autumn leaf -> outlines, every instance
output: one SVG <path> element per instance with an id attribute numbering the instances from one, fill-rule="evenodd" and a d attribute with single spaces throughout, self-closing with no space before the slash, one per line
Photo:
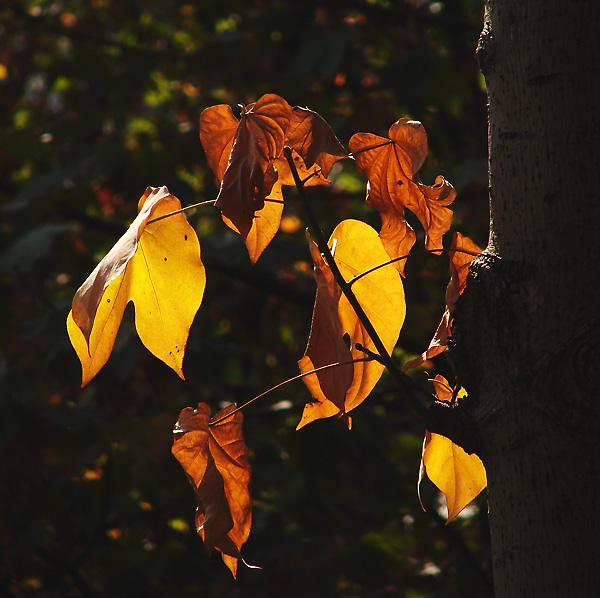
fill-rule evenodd
<path id="1" fill-rule="evenodd" d="M 210 166 L 222 187 L 216 204 L 221 209 L 224 222 L 233 230 L 241 235 L 246 245 L 252 264 L 256 262 L 278 230 L 283 210 L 283 197 L 282 186 L 295 184 L 288 162 L 282 154 L 284 144 L 292 147 L 295 166 L 306 187 L 331 183 L 326 177 L 332 165 L 347 154 L 326 122 L 317 114 L 309 110 L 296 107 L 292 108 L 279 96 L 269 94 L 243 109 L 241 121 L 236 118 L 227 104 L 207 108 L 200 117 L 200 137 Z M 256 193 L 250 198 L 247 191 L 260 179 L 261 183 L 255 187 Z M 238 165 L 237 169 L 229 163 L 235 160 Z"/>
<path id="2" fill-rule="evenodd" d="M 240 122 L 234 115 L 230 106 L 225 104 L 207 107 L 201 114 L 199 135 L 210 167 L 218 180 L 220 184 L 229 163 L 231 151 Z"/>
<path id="3" fill-rule="evenodd" d="M 404 364 L 404 371 L 418 367 L 426 360 L 442 353 L 447 347 L 451 321 L 456 301 L 465 288 L 469 265 L 476 256 L 482 252 L 481 248 L 470 239 L 455 231 L 449 252 L 450 264 L 450 280 L 447 286 L 445 295 L 446 305 L 444 313 L 436 331 L 427 349 L 422 354 Z"/>
<path id="4" fill-rule="evenodd" d="M 274 167 L 277 173 L 277 179 L 273 185 L 270 194 L 264 199 L 264 207 L 255 213 L 252 225 L 244 240 L 251 262 L 254 264 L 271 241 L 279 229 L 283 212 L 284 200 L 282 187 L 295 185 L 289 164 L 285 158 L 281 157 L 274 160 Z M 319 167 L 314 164 L 310 170 L 306 168 L 302 159 L 297 153 L 292 151 L 295 167 L 301 180 L 305 181 L 305 186 L 313 186 L 329 184 L 329 180 L 324 178 Z M 234 231 L 241 234 L 234 222 L 223 215 L 223 221 Z"/>
<path id="5" fill-rule="evenodd" d="M 292 108 L 292 113 L 286 136 L 288 145 L 301 156 L 307 169 L 316 164 L 320 169 L 323 176 L 327 177 L 333 165 L 340 159 L 347 158 L 348 154 L 335 135 L 328 123 L 317 113 L 308 109 L 296 106 Z"/>
<path id="6" fill-rule="evenodd" d="M 432 250 L 441 248 L 443 235 L 451 226 L 452 212 L 447 207 L 454 199 L 456 194 L 453 187 L 439 175 L 433 186 L 427 186 L 420 182 L 417 173 L 424 161 L 427 153 L 427 137 L 422 123 L 402 117 L 389 128 L 389 139 L 367 133 L 357 133 L 350 139 L 349 146 L 360 172 L 368 179 L 367 192 L 367 204 L 379 211 L 382 222 L 380 236 L 388 254 L 394 259 L 408 254 L 415 241 L 415 233 L 405 219 L 405 208 L 411 210 L 421 222 L 426 234 L 425 248 Z M 398 260 L 396 267 L 403 273 L 404 261 Z"/>
<path id="7" fill-rule="evenodd" d="M 302 373 L 333 363 L 342 363 L 352 360 L 350 345 L 344 338 L 345 332 L 338 311 L 342 294 L 341 288 L 335 281 L 333 274 L 314 242 L 309 238 L 309 243 L 314 265 L 314 273 L 317 284 L 317 290 L 309 340 L 304 356 L 299 362 L 300 369 Z M 354 364 L 348 364 L 326 370 L 302 378 L 315 400 L 321 405 L 319 413 L 324 412 L 328 414 L 322 417 L 328 417 L 341 412 L 344 408 L 345 398 L 354 376 Z M 314 414 L 316 405 L 312 402 L 312 406 L 305 410 L 305 416 L 308 411 Z"/>
<path id="8" fill-rule="evenodd" d="M 355 281 L 351 288 L 389 353 L 396 344 L 406 311 L 402 281 L 393 265 L 387 263 L 389 258 L 375 230 L 364 222 L 347 220 L 339 224 L 331 235 L 329 246 L 344 279 L 348 281 L 372 268 L 377 268 Z M 301 372 L 307 372 L 321 366 L 365 357 L 365 353 L 356 348 L 357 343 L 372 351 L 376 351 L 375 345 L 336 282 L 329 266 L 319 252 L 315 243 L 310 241 L 318 287 L 309 339 L 305 354 L 299 362 Z M 321 371 L 303 378 L 315 401 L 306 405 L 299 428 L 316 419 L 337 415 L 343 416 L 356 407 L 368 396 L 385 368 L 377 361 L 363 361 Z"/>
<path id="9" fill-rule="evenodd" d="M 448 513 L 447 522 L 455 518 L 487 485 L 485 468 L 479 457 L 475 454 L 468 454 L 460 447 L 447 438 L 438 434 L 427 431 L 424 440 L 422 457 L 419 475 L 418 490 L 425 474 L 445 496 Z M 443 376 L 437 375 L 433 381 L 437 397 L 441 401 L 450 402 L 452 395 L 452 390 Z M 458 398 L 465 396 L 466 392 L 462 389 L 458 394 Z"/>
<path id="10" fill-rule="evenodd" d="M 195 521 L 197 530 L 209 554 L 215 548 L 221 552 L 223 560 L 236 578 L 239 559 L 246 564 L 241 555 L 241 548 L 248 538 L 252 521 L 252 501 L 250 493 L 251 469 L 248 459 L 248 452 L 242 434 L 243 413 L 239 412 L 227 417 L 235 408 L 235 404 L 231 404 L 210 419 L 210 407 L 204 403 L 199 403 L 196 409 L 189 407 L 182 410 L 173 431 L 174 437 L 172 452 L 183 468 L 194 489 L 197 505 Z"/>
<path id="11" fill-rule="evenodd" d="M 282 98 L 274 94 L 268 94 L 263 96 L 256 102 L 242 108 L 240 120 L 234 129 L 235 118 L 228 106 L 222 105 L 207 108 L 201 115 L 200 124 L 200 137 L 210 166 L 220 182 L 220 190 L 215 204 L 240 233 L 245 240 L 251 228 L 255 213 L 263 208 L 264 202 L 277 178 L 273 163 L 281 155 L 285 141 L 285 135 L 291 115 L 291 106 Z M 226 155 L 227 163 L 223 171 Z"/>
<path id="12" fill-rule="evenodd" d="M 135 325 L 142 342 L 153 354 L 168 365 L 183 378 L 182 364 L 190 326 L 202 300 L 205 284 L 205 270 L 200 258 L 200 246 L 194 230 L 181 213 L 153 222 L 149 222 L 180 209 L 180 202 L 166 187 L 156 188 L 148 187 L 139 202 L 138 215 L 127 231 L 99 264 L 75 294 L 67 322 L 68 335 L 82 365 L 82 386 L 88 383 L 105 364 L 111 353 L 126 305 L 132 300 L 135 305 Z"/>
<path id="13" fill-rule="evenodd" d="M 271 193 L 265 200 L 263 208 L 256 212 L 250 229 L 244 240 L 251 262 L 255 263 L 278 231 L 280 226 L 284 205 L 283 200 L 283 196 L 280 185 L 277 189 L 274 185 Z M 224 215 L 222 215 L 223 222 L 235 232 L 240 233 L 235 224 Z"/>

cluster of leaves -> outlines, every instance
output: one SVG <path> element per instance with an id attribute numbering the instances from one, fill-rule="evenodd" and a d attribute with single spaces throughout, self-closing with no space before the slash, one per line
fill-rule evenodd
<path id="1" fill-rule="evenodd" d="M 217 555 L 206 559 L 193 528 L 193 497 L 170 450 L 172 426 L 180 409 L 204 400 L 216 411 L 229 402 L 243 400 L 295 374 L 308 337 L 314 289 L 310 254 L 298 222 L 296 204 L 287 197 L 281 231 L 252 269 L 240 237 L 221 224 L 218 210 L 201 209 L 185 213 L 201 239 L 208 284 L 186 346 L 185 383 L 144 349 L 135 332 L 132 304 L 127 309 L 109 362 L 85 388 L 79 388 L 80 365 L 63 327 L 74 292 L 135 218 L 138 199 L 147 185 L 165 186 L 185 204 L 216 197 L 215 180 L 198 143 L 198 114 L 210 104 L 252 102 L 271 89 L 292 103 L 311 107 L 328 120 L 345 146 L 354 131 L 369 131 L 386 137 L 389 124 L 400 116 L 415 115 L 428 131 L 429 153 L 421 175 L 430 184 L 439 171 L 457 187 L 454 226 L 482 243 L 487 232 L 486 97 L 473 55 L 482 23 L 481 0 L 406 2 L 221 0 L 217 2 L 7 0 L 0 3 L 0 306 L 5 315 L 0 326 L 1 498 L 0 585 L 8 592 L 45 596 L 130 594 L 165 595 L 177 591 L 234 595 L 365 595 L 393 586 L 413 594 L 484 595 L 477 566 L 489 571 L 483 496 L 450 527 L 437 518 L 437 490 L 425 479 L 421 491 L 428 512 L 420 512 L 414 486 L 423 423 L 396 398 L 392 378 L 386 374 L 357 413 L 352 434 L 326 420 L 293 433 L 307 396 L 304 384 L 289 384 L 253 408 L 244 430 L 253 469 L 254 524 L 243 550 L 247 560 L 265 566 L 264 571 L 241 571 L 236 585 Z M 393 357 L 400 364 L 425 349 L 442 313 L 447 270 L 446 258 L 417 253 L 407 262 L 406 319 Z M 332 185 L 307 189 L 327 236 L 343 218 L 357 218 L 377 227 L 378 214 L 365 205 L 362 178 L 351 161 L 343 160 L 332 170 Z M 424 366 L 453 380 L 444 355 Z M 467 543 L 472 559 L 461 550 L 456 540 Z M 420 244 L 421 228 L 409 217 Z"/>
<path id="2" fill-rule="evenodd" d="M 299 362 L 302 377 L 311 395 L 297 428 L 321 418 L 342 417 L 350 428 L 353 422 L 348 414 L 366 399 L 386 368 L 394 368 L 390 358 L 403 324 L 406 311 L 402 278 L 406 259 L 417 237 L 406 220 L 405 209 L 416 215 L 426 233 L 425 248 L 433 252 L 443 251 L 442 238 L 451 226 L 454 189 L 442 176 L 431 187 L 421 182 L 417 173 L 427 156 L 427 137 L 422 124 L 403 117 L 390 126 L 388 139 L 363 132 L 353 135 L 348 154 L 324 119 L 309 109 L 290 106 L 282 97 L 269 93 L 248 106 L 242 106 L 239 120 L 227 104 L 206 108 L 200 119 L 200 137 L 209 163 L 221 187 L 214 203 L 221 211 L 223 221 L 242 237 L 254 264 L 279 230 L 284 205 L 282 186 L 294 186 L 305 201 L 304 186 L 327 185 L 330 169 L 340 159 L 353 159 L 367 181 L 367 203 L 381 215 L 380 232 L 358 219 L 341 221 L 326 243 L 307 203 L 305 207 L 318 241 L 308 238 L 317 286 L 311 330 L 305 353 Z M 144 345 L 183 378 L 182 365 L 189 329 L 202 300 L 206 279 L 196 232 L 187 222 L 178 199 L 165 188 L 148 188 L 139 201 L 137 218 L 76 293 L 67 321 L 68 334 L 82 364 L 82 386 L 88 383 L 109 359 L 126 304 L 134 302 L 136 328 Z M 190 478 L 197 500 L 196 527 L 209 552 L 216 547 L 234 576 L 251 524 L 250 467 L 241 428 L 242 414 L 233 404 L 210 418 L 210 406 L 202 403 L 182 411 L 174 430 L 173 452 Z M 485 487 L 485 471 L 477 455 L 469 455 L 446 438 L 427 433 L 421 468 L 447 497 L 449 521 Z M 447 310 L 429 349 L 410 368 L 444 349 L 449 335 L 453 306 L 464 285 L 468 263 L 481 250 L 457 233 L 451 248 L 452 277 L 447 289 Z M 444 380 L 434 380 L 436 394 L 440 401 L 461 397 L 460 387 L 453 392 Z"/>

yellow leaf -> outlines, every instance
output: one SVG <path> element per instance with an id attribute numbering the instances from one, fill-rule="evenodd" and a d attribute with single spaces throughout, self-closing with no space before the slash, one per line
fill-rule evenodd
<path id="1" fill-rule="evenodd" d="M 425 471 L 427 476 L 445 496 L 448 511 L 447 522 L 452 520 L 487 486 L 486 473 L 484 466 L 477 454 L 468 454 L 460 447 L 447 438 L 435 433 L 426 432 L 419 481 L 419 486 Z M 443 377 L 438 375 L 433 381 L 439 400 L 447 400 L 452 396 L 452 391 Z M 458 392 L 458 397 L 466 395 L 465 390 Z"/>
<path id="2" fill-rule="evenodd" d="M 263 208 L 255 212 L 251 227 L 244 240 L 251 261 L 254 265 L 258 259 L 278 231 L 283 211 L 283 195 L 281 189 L 281 185 L 275 185 L 270 194 L 265 200 Z M 224 223 L 237 233 L 240 233 L 233 221 L 223 214 L 222 217 Z"/>
<path id="3" fill-rule="evenodd" d="M 299 361 L 300 371 L 305 372 L 328 364 L 366 357 L 364 353 L 356 348 L 357 343 L 376 353 L 376 348 L 352 307 L 333 278 L 330 268 L 311 241 L 311 246 L 318 285 L 310 337 L 304 357 Z M 306 406 L 299 427 L 320 418 L 338 414 L 343 415 L 358 406 L 368 396 L 383 372 L 384 366 L 375 360 L 328 369 L 303 378 L 317 404 L 311 403 Z M 351 288 L 389 353 L 395 347 L 406 312 L 402 279 L 393 264 L 387 264 L 370 272 L 356 281 Z M 389 258 L 376 231 L 365 223 L 354 220 L 345 220 L 336 227 L 329 241 L 336 262 L 344 279 L 348 282 L 358 275 L 388 262 Z"/>
<path id="4" fill-rule="evenodd" d="M 204 267 L 200 258 L 200 246 L 194 230 L 181 213 L 148 224 L 148 220 L 153 220 L 180 209 L 181 205 L 178 199 L 169 193 L 167 187 L 155 188 L 149 187 L 139 201 L 139 214 L 125 234 L 104 258 L 76 293 L 67 321 L 67 327 L 70 339 L 82 365 L 82 386 L 88 383 L 104 365 L 110 356 L 126 305 L 132 300 L 135 305 L 135 324 L 141 341 L 157 357 L 168 365 L 183 379 L 182 363 L 190 327 L 202 299 L 206 280 Z"/>

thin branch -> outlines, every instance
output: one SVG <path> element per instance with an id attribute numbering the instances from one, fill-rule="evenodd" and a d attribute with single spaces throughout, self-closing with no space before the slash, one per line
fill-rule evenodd
<path id="1" fill-rule="evenodd" d="M 299 176 L 293 160 L 291 148 L 286 146 L 283 151 L 290 167 L 296 186 L 299 195 L 304 207 L 310 227 L 316 236 L 319 251 L 323 254 L 331 270 L 333 275 L 341 290 L 354 310 L 358 318 L 373 342 L 379 354 L 382 363 L 390 373 L 397 384 L 406 394 L 416 412 L 423 418 L 427 419 L 428 407 L 436 401 L 434 396 L 421 387 L 397 367 L 380 338 L 371 322 L 353 292 L 349 283 L 345 281 L 335 261 L 306 196 L 303 184 Z"/>
<path id="2" fill-rule="evenodd" d="M 385 364 L 382 359 L 380 355 L 363 346 L 360 342 L 355 344 L 356 349 L 363 352 L 373 360 L 374 360 L 385 366 Z"/>
<path id="3" fill-rule="evenodd" d="M 209 426 L 215 425 L 228 418 L 269 393 L 291 382 L 327 369 L 355 363 L 372 361 L 373 357 L 369 357 L 354 359 L 342 362 L 338 362 L 322 366 L 309 371 L 305 372 L 281 382 L 260 394 L 249 400 L 235 409 L 231 412 L 215 421 L 210 421 Z"/>
<path id="4" fill-rule="evenodd" d="M 373 267 L 357 275 L 348 282 L 349 285 L 352 285 L 363 277 L 379 269 L 388 265 L 408 258 L 410 254 L 406 254 L 389 260 L 383 263 Z M 424 254 L 429 254 L 457 252 L 466 254 L 477 257 L 481 254 L 478 253 L 458 248 L 442 248 L 440 249 L 425 250 L 421 252 L 414 252 L 413 255 Z"/>

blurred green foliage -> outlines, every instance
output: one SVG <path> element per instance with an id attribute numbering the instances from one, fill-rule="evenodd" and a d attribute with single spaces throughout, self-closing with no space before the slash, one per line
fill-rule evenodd
<path id="1" fill-rule="evenodd" d="M 198 139 L 198 118 L 203 108 L 216 103 L 249 103 L 269 91 L 321 113 L 344 143 L 359 130 L 385 135 L 390 124 L 405 114 L 423 122 L 429 134 L 430 155 L 421 175 L 429 184 L 439 172 L 457 187 L 455 225 L 483 246 L 487 237 L 486 96 L 473 56 L 482 18 L 480 1 L 310 0 L 6 0 L 0 4 L 0 404 L 0 594 L 7 597 L 136 596 L 335 596 L 470 597 L 491 595 L 484 496 L 464 516 L 446 527 L 436 509 L 440 498 L 431 486 L 422 491 L 430 510 L 422 513 L 415 490 L 423 428 L 385 375 L 370 399 L 356 411 L 351 433 L 336 421 L 317 422 L 298 432 L 294 431 L 308 392 L 295 382 L 246 410 L 245 433 L 253 468 L 254 526 L 243 554 L 263 570 L 241 569 L 236 583 L 216 554 L 208 558 L 193 528 L 194 498 L 183 473 L 170 452 L 172 428 L 181 408 L 205 400 L 216 410 L 222 403 L 243 401 L 296 373 L 309 331 L 314 285 L 302 228 L 279 235 L 253 269 L 239 238 L 225 227 L 213 207 L 191 214 L 208 270 L 207 293 L 191 332 L 182 381 L 141 347 L 130 316 L 125 318 L 111 361 L 85 389 L 79 388 L 80 368 L 66 335 L 65 320 L 74 292 L 131 221 L 145 187 L 166 185 L 185 205 L 216 197 L 217 189 Z M 415 256 L 407 265 L 408 318 L 395 354 L 399 362 L 424 349 L 441 316 L 448 273 L 446 258 Z M 326 235 L 341 218 L 359 217 L 377 226 L 377 216 L 364 206 L 364 182 L 349 161 L 333 172 L 334 184 L 311 193 Z M 429 369 L 451 376 L 442 356 Z M 300 217 L 292 189 L 287 214 Z"/>

